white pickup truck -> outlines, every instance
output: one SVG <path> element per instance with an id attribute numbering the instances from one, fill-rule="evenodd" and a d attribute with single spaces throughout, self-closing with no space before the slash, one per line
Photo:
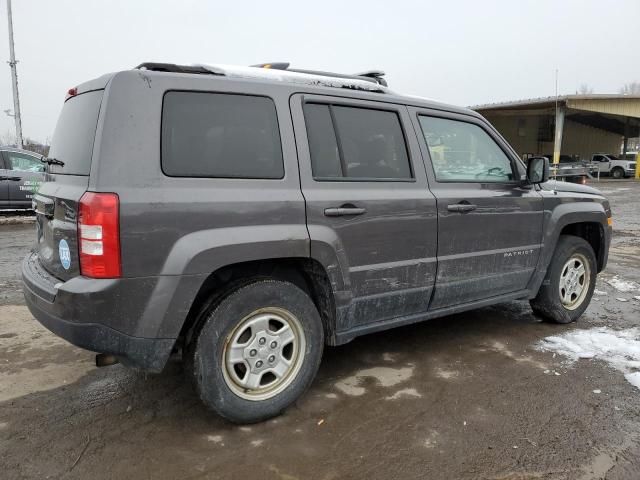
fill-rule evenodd
<path id="1" fill-rule="evenodd" d="M 635 160 L 627 160 L 621 159 L 614 155 L 610 154 L 594 154 L 591 161 L 599 167 L 600 174 L 606 174 L 618 179 L 635 176 L 636 162 Z"/>

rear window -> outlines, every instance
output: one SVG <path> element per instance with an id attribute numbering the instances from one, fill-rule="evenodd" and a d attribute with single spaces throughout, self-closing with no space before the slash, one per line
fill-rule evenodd
<path id="1" fill-rule="evenodd" d="M 48 156 L 64 162 L 64 166 L 50 165 L 49 169 L 51 173 L 78 175 L 89 175 L 96 131 L 97 121 L 103 94 L 103 90 L 97 90 L 78 95 L 67 100 L 64 105 L 55 129 Z"/>
<path id="2" fill-rule="evenodd" d="M 196 92 L 174 92 L 165 93 L 162 116 L 162 168 L 165 174 L 171 176 L 196 177 L 279 179 L 284 177 L 284 170 L 280 136 L 275 105 L 271 98 L 257 96 Z"/>

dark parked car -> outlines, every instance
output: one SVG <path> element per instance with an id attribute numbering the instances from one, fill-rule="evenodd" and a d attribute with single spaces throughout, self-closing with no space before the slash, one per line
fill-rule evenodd
<path id="1" fill-rule="evenodd" d="M 291 70 L 285 64 L 262 68 L 144 64 L 138 68 L 101 77 L 70 90 L 52 140 L 46 177 L 36 196 L 37 244 L 22 264 L 24 291 L 28 308 L 43 325 L 78 346 L 102 353 L 96 360 L 103 365 L 116 361 L 148 371 L 162 371 L 172 352 L 180 352 L 202 400 L 226 418 L 238 422 L 254 422 L 279 414 L 309 387 L 320 364 L 324 345 L 341 345 L 364 334 L 515 299 L 529 299 L 535 312 L 546 320 L 563 323 L 575 321 L 589 305 L 598 272 L 606 266 L 611 232 L 610 203 L 595 189 L 563 182 L 548 182 L 549 164 L 546 158 L 531 159 L 526 168 L 511 147 L 483 117 L 473 111 L 391 92 L 378 72 L 353 76 Z"/>
<path id="2" fill-rule="evenodd" d="M 36 153 L 24 150 L 8 147 L 0 147 L 0 209 L 32 209 L 32 196 L 44 178 L 45 165 L 41 160 L 42 156 Z"/>

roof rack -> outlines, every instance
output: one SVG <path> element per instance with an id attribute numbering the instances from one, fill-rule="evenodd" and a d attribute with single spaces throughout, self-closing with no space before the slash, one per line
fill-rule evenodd
<path id="1" fill-rule="evenodd" d="M 385 72 L 377 70 L 366 71 L 361 73 L 351 74 L 343 74 L 332 72 L 297 69 L 289 68 L 291 63 L 285 62 L 269 62 L 271 63 L 266 63 L 251 65 L 251 67 L 271 69 L 284 70 L 300 73 L 304 73 L 314 75 L 319 75 L 337 78 L 360 79 L 385 86 L 389 86 L 384 78 Z"/>
<path id="2" fill-rule="evenodd" d="M 210 71 L 200 66 L 187 66 L 168 63 L 144 62 L 135 67 L 134 69 L 168 72 L 179 73 L 204 74 L 213 74 Z"/>
<path id="3" fill-rule="evenodd" d="M 386 81 L 383 77 L 385 72 L 379 71 L 369 71 L 357 74 L 344 74 L 320 71 L 289 68 L 290 64 L 286 62 L 263 63 L 246 67 L 219 65 L 194 65 L 188 66 L 166 63 L 145 62 L 134 68 L 139 69 L 167 72 L 195 74 L 209 74 L 233 77 L 258 78 L 326 86 L 384 93 L 388 92 Z"/>

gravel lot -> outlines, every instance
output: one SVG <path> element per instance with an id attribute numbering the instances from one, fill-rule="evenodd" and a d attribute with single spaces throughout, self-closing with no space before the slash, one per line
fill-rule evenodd
<path id="1" fill-rule="evenodd" d="M 550 336 L 600 327 L 631 332 L 631 342 L 640 343 L 640 338 L 634 328 L 640 321 L 640 291 L 619 291 L 620 282 L 640 282 L 640 183 L 629 181 L 603 181 L 598 185 L 612 201 L 615 233 L 608 266 L 596 285 L 599 292 L 579 323 L 567 326 L 544 324 L 533 316 L 526 302 L 513 302 L 360 338 L 347 345 L 327 350 L 317 379 L 309 392 L 292 408 L 277 419 L 249 427 L 232 426 L 204 408 L 183 376 L 181 362 L 175 358 L 161 375 L 145 375 L 117 365 L 100 369 L 93 367 L 93 355 L 59 340 L 37 324 L 23 305 L 18 269 L 34 238 L 33 225 L 22 217 L 23 226 L 0 221 L 0 479 L 44 478 L 113 479 L 132 478 L 343 479 L 348 478 L 399 479 L 640 479 L 640 390 L 602 358 L 584 358 L 571 363 L 566 356 L 536 349 L 539 342 Z"/>

